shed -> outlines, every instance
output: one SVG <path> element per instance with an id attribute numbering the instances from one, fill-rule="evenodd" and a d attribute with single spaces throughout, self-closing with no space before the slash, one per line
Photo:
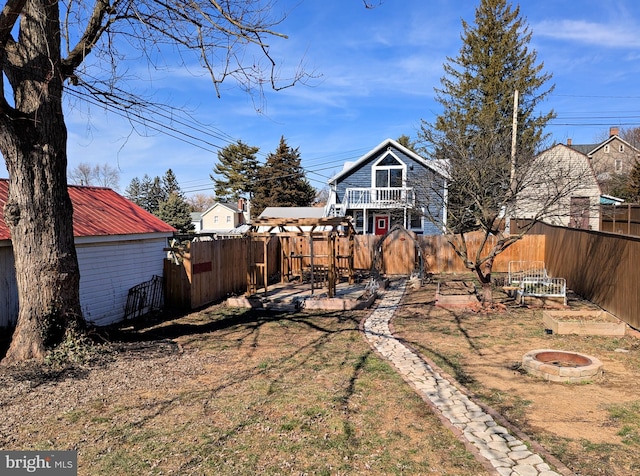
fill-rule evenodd
<path id="1" fill-rule="evenodd" d="M 163 263 L 168 237 L 172 236 L 175 229 L 150 213 L 108 188 L 85 186 L 69 186 L 69 193 L 74 211 L 74 235 L 80 273 L 80 297 L 83 314 L 89 325 L 107 325 L 123 319 L 129 289 L 163 274 Z M 8 179 L 0 179 L 0 326 L 11 326 L 15 324 L 18 313 L 18 296 L 13 255 L 9 230 L 4 221 L 3 210 L 8 194 Z"/>

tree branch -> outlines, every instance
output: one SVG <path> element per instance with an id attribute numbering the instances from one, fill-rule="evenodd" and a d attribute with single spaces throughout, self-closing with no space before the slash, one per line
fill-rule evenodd
<path id="1" fill-rule="evenodd" d="M 118 1 L 116 0 L 113 6 L 110 4 L 110 0 L 98 0 L 95 5 L 82 36 L 76 45 L 71 51 L 68 56 L 61 61 L 61 70 L 65 79 L 71 77 L 74 73 L 75 69 L 83 62 L 85 58 L 92 50 L 104 32 L 107 31 L 112 21 L 104 22 L 105 16 L 111 14 L 115 11 Z"/>
<path id="2" fill-rule="evenodd" d="M 17 20 L 25 5 L 27 0 L 8 0 L 5 5 L 5 6 L 0 14 L 0 48 L 5 49 L 7 42 L 11 35 L 11 32 L 15 25 Z"/>

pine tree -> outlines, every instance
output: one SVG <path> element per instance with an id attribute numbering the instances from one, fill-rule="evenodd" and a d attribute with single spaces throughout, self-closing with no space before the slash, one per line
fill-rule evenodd
<path id="1" fill-rule="evenodd" d="M 180 194 L 176 192 L 172 192 L 165 201 L 160 203 L 158 211 L 156 215 L 162 220 L 175 228 L 181 233 L 186 233 L 194 230 L 194 226 L 191 221 L 190 210 L 190 206 Z"/>
<path id="2" fill-rule="evenodd" d="M 241 140 L 236 143 L 229 145 L 218 152 L 218 162 L 213 169 L 214 173 L 209 176 L 214 183 L 215 193 L 219 200 L 226 201 L 237 202 L 240 197 L 248 198 L 253 191 L 259 166 L 256 155 L 260 148 L 244 144 Z"/>
<path id="3" fill-rule="evenodd" d="M 640 161 L 636 160 L 628 178 L 627 185 L 624 190 L 625 196 L 621 197 L 633 203 L 640 203 Z"/>
<path id="4" fill-rule="evenodd" d="M 161 203 L 165 201 L 168 198 L 164 191 L 160 177 L 156 176 L 152 180 L 148 175 L 144 175 L 142 183 L 143 203 L 143 208 L 153 214 L 157 214 Z"/>
<path id="5" fill-rule="evenodd" d="M 131 181 L 129 185 L 125 190 L 125 197 L 132 202 L 142 207 L 142 185 L 139 178 L 135 177 Z"/>
<path id="6" fill-rule="evenodd" d="M 275 152 L 268 155 L 265 165 L 259 169 L 257 182 L 255 186 L 252 204 L 252 212 L 256 217 L 268 206 L 285 206 L 296 207 L 311 206 L 317 193 L 306 178 L 301 163 L 299 148 L 294 149 L 289 146 L 282 136 L 279 145 Z"/>
<path id="7" fill-rule="evenodd" d="M 446 223 L 440 223 L 446 230 L 451 243 L 468 268 L 475 271 L 483 284 L 489 284 L 494 257 L 522 236 L 503 236 L 505 214 L 514 206 L 517 194 L 524 182 L 525 173 L 544 137 L 542 130 L 555 113 L 540 114 L 538 106 L 554 87 L 544 88 L 551 76 L 543 72 L 543 63 L 537 63 L 537 52 L 528 48 L 532 33 L 520 15 L 519 6 L 514 8 L 504 0 L 482 0 L 475 13 L 475 25 L 463 21 L 462 47 L 457 58 L 447 58 L 440 89 L 436 88 L 436 99 L 444 108 L 433 124 L 422 120 L 419 139 L 433 159 L 448 159 L 442 164 L 448 168 L 449 185 Z M 469 255 L 465 233 L 481 229 L 487 237 L 494 234 L 499 237 L 498 244 L 485 254 Z M 519 96 L 516 136 L 517 152 L 514 158 L 511 154 L 512 126 L 514 106 L 514 94 L 517 89 Z"/>
<path id="8" fill-rule="evenodd" d="M 165 174 L 162 178 L 162 188 L 167 200 L 172 193 L 176 193 L 182 196 L 182 192 L 179 185 L 176 177 L 172 169 L 168 169 Z"/>

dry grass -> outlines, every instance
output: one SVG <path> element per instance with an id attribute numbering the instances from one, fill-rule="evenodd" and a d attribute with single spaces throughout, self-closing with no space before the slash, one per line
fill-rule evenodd
<path id="1" fill-rule="evenodd" d="M 493 295 L 507 307 L 500 312 L 498 305 L 493 312 L 452 311 L 434 307 L 435 283 L 409 291 L 394 319 L 395 332 L 504 416 L 512 423 L 541 444 L 579 476 L 626 476 L 640 473 L 640 397 L 637 390 L 640 383 L 640 342 L 634 334 L 620 337 L 549 335 L 543 331 L 542 310 L 518 306 L 497 288 Z M 578 352 L 597 357 L 604 362 L 604 377 L 584 384 L 569 384 L 549 382 L 526 375 L 519 366 L 524 352 L 541 348 L 550 348 Z M 574 296 L 569 303 L 571 308 L 593 308 L 593 304 L 584 302 Z M 469 275 L 458 278 L 472 279 Z M 441 277 L 450 280 L 451 276 Z"/>
<path id="2" fill-rule="evenodd" d="M 482 475 L 487 473 L 429 410 L 427 406 L 386 363 L 371 351 L 358 328 L 367 312 L 270 314 L 213 307 L 200 312 L 164 321 L 158 319 L 137 322 L 135 327 L 109 330 L 108 343 L 86 364 L 57 370 L 26 367 L 0 369 L 0 446 L 4 449 L 78 449 L 80 475 L 151 474 L 199 475 L 308 474 L 414 474 Z"/>

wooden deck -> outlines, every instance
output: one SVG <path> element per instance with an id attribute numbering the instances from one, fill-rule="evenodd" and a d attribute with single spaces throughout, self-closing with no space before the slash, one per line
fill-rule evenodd
<path id="1" fill-rule="evenodd" d="M 341 283 L 336 284 L 336 294 L 333 298 L 328 297 L 326 289 L 313 289 L 313 294 L 309 283 L 282 283 L 269 286 L 266 294 L 263 288 L 251 296 L 230 297 L 226 302 L 227 306 L 274 310 L 275 311 L 295 311 L 303 309 L 334 310 L 353 310 L 370 308 L 375 299 L 375 292 L 373 295 L 365 289 L 366 283 L 355 284 Z"/>

